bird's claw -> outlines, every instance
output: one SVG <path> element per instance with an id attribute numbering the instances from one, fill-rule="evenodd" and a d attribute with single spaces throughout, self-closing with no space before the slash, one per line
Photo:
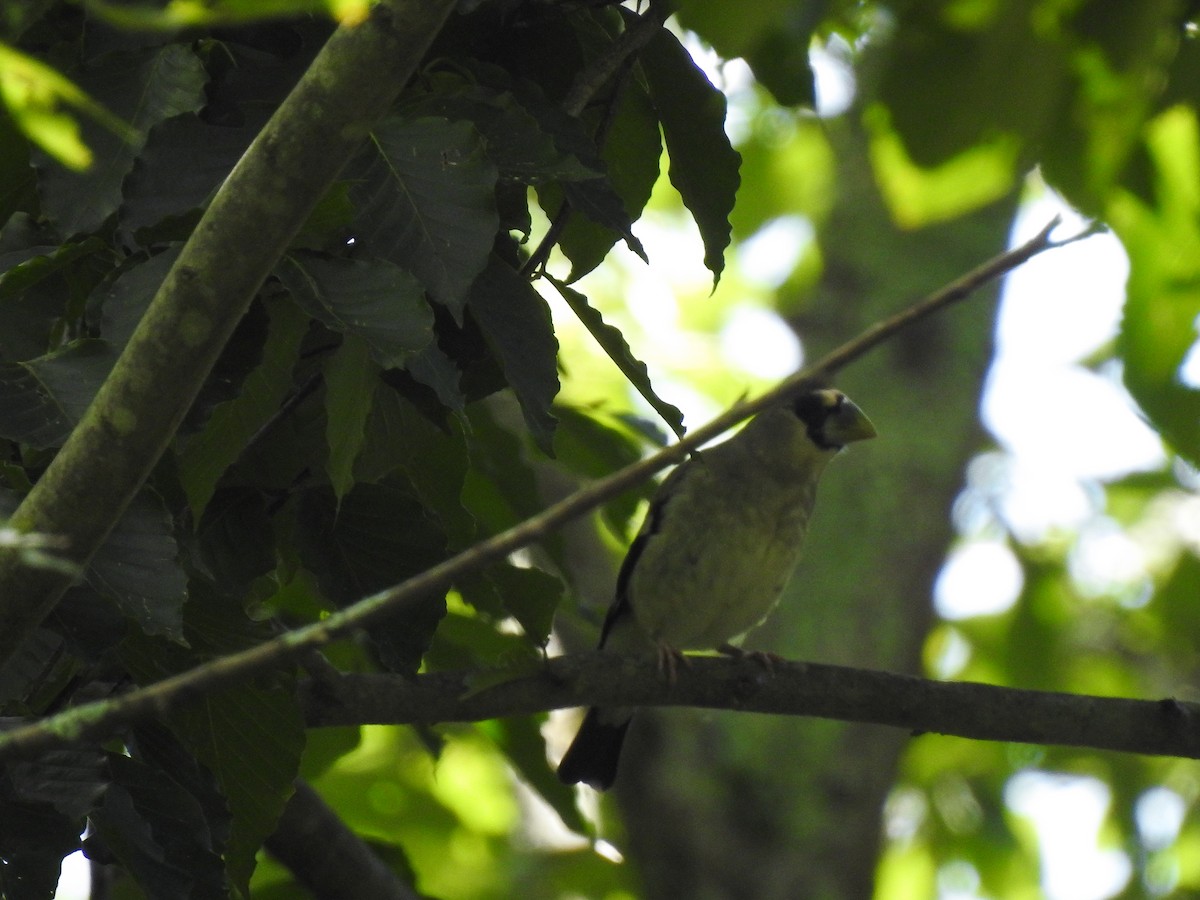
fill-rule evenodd
<path id="1" fill-rule="evenodd" d="M 728 643 L 724 643 L 716 649 L 721 653 L 736 659 L 750 659 L 759 664 L 771 674 L 774 674 L 776 665 L 784 663 L 785 659 L 779 655 L 768 651 L 746 650 Z"/>

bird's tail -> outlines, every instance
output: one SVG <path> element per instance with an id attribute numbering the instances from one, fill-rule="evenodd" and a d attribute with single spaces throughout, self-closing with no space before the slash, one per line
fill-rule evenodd
<path id="1" fill-rule="evenodd" d="M 594 708 L 589 709 L 573 741 L 559 765 L 557 772 L 559 779 L 566 784 L 585 783 L 597 790 L 607 790 L 615 781 L 621 750 L 627 730 L 632 719 L 632 711 Z"/>

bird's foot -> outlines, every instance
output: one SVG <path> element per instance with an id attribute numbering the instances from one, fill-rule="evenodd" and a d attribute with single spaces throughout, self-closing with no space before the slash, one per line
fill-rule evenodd
<path id="1" fill-rule="evenodd" d="M 785 659 L 777 654 L 767 651 L 756 651 L 746 650 L 728 643 L 724 643 L 717 648 L 720 653 L 736 659 L 750 659 L 759 664 L 770 673 L 774 674 L 776 665 L 784 663 Z"/>
<path id="2" fill-rule="evenodd" d="M 658 642 L 657 649 L 658 668 L 660 672 L 665 674 L 669 685 L 674 685 L 677 680 L 678 666 L 690 667 L 690 662 L 683 652 L 663 642 Z"/>

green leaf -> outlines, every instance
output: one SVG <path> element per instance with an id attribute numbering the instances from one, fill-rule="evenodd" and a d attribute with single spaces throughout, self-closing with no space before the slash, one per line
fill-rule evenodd
<path id="1" fill-rule="evenodd" d="M 311 253 L 300 252 L 287 256 L 277 269 L 276 274 L 304 311 L 336 331 L 361 338 L 371 350 L 372 357 L 384 368 L 400 368 L 415 353 L 428 346 L 433 338 L 433 313 L 425 299 L 420 284 L 409 272 L 386 260 L 354 260 L 322 257 Z"/>
<path id="2" fill-rule="evenodd" d="M 1194 110 L 1179 106 L 1163 114 L 1151 125 L 1147 141 L 1156 170 L 1157 204 L 1152 208 L 1130 194 L 1116 197 L 1110 206 L 1109 219 L 1129 254 L 1130 268 L 1124 313 L 1117 342 L 1126 386 L 1165 439 L 1193 465 L 1200 465 L 1200 390 L 1181 381 L 1181 367 L 1197 342 L 1196 323 L 1200 310 L 1200 131 Z"/>
<path id="3" fill-rule="evenodd" d="M 366 343 L 353 335 L 347 335 L 338 349 L 327 358 L 323 370 L 325 384 L 326 430 L 329 452 L 326 468 L 336 496 L 340 500 L 354 485 L 353 466 L 365 441 L 365 426 L 370 415 L 375 386 L 378 382 L 378 367 L 370 360 L 370 350 Z"/>
<path id="4" fill-rule="evenodd" d="M 23 363 L 13 363 L 0 366 L 0 436 L 25 443 L 39 449 L 61 446 L 90 403 L 115 362 L 116 354 L 104 341 L 90 339 L 78 342 L 59 352 Z"/>
<path id="5" fill-rule="evenodd" d="M 696 32 L 726 59 L 741 57 L 748 63 L 758 81 L 771 92 L 779 104 L 812 106 L 815 101 L 814 75 L 809 60 L 809 49 L 814 31 L 825 16 L 830 5 L 828 0 L 812 0 L 799 4 L 786 0 L 753 0 L 732 4 L 717 0 L 682 0 L 678 5 L 680 20 L 687 28 Z"/>
<path id="6" fill-rule="evenodd" d="M 512 615 L 522 627 L 527 638 L 537 646 L 544 647 L 549 639 L 553 616 L 562 598 L 563 585 L 560 579 L 551 574 L 535 568 L 523 568 L 503 563 L 489 567 L 463 587 L 464 598 L 475 607 L 490 612 L 499 619 L 505 614 Z"/>
<path id="7" fill-rule="evenodd" d="M 647 78 L 651 98 L 658 112 L 670 160 L 669 177 L 698 226 L 705 249 L 704 263 L 718 283 L 724 265 L 724 252 L 730 242 L 731 228 L 729 221 L 739 183 L 740 155 L 733 149 L 725 132 L 726 99 L 714 86 L 671 32 L 661 28 L 639 57 Z"/>
<path id="8" fill-rule="evenodd" d="M 547 279 L 559 292 L 575 314 L 630 383 L 663 419 L 675 434 L 680 437 L 684 436 L 683 414 L 678 408 L 661 399 L 654 391 L 646 364 L 635 357 L 619 329 L 604 322 L 602 315 L 590 305 L 586 296 L 547 274 Z"/>
<path id="9" fill-rule="evenodd" d="M 205 206 L 260 129 L 262 123 L 257 116 L 236 126 L 220 125 L 204 121 L 193 114 L 183 114 L 167 120 L 151 129 L 134 167 L 124 184 L 125 201 L 120 210 L 120 227 L 128 234 L 156 225 L 169 218 L 180 216 Z"/>
<path id="10" fill-rule="evenodd" d="M 302 493 L 297 518 L 296 540 L 303 565 L 315 574 L 324 595 L 339 608 L 396 584 L 444 559 L 447 542 L 439 527 L 406 490 L 392 482 L 376 484 L 359 483 L 339 502 L 329 487 L 313 488 Z M 395 672 L 415 673 L 429 641 L 446 609 L 443 595 L 419 597 L 385 621 L 369 629 L 384 665 Z"/>
<path id="11" fill-rule="evenodd" d="M 109 758 L 109 769 L 112 779 L 101 804 L 88 820 L 105 845 L 136 879 L 138 886 L 150 896 L 219 896 L 225 892 L 225 868 L 218 850 L 211 845 L 209 826 L 202 807 L 195 797 L 165 773 L 136 759 L 113 753 Z"/>
<path id="12" fill-rule="evenodd" d="M 146 634 L 163 636 L 176 641 L 183 641 L 183 609 L 187 596 L 187 579 L 178 560 L 179 549 L 174 537 L 171 516 L 160 497 L 148 490 L 143 490 L 133 500 L 89 564 L 86 580 L 97 592 L 111 601 Z"/>
<path id="13" fill-rule="evenodd" d="M 452 123 L 440 118 L 406 119 L 392 115 L 378 123 L 366 148 L 350 163 L 344 176 L 352 183 L 351 198 L 359 211 L 355 235 L 356 245 L 369 254 L 389 259 L 413 273 L 436 301 L 446 306 L 460 320 L 469 286 L 486 265 L 499 223 L 494 201 L 498 173 L 473 127 L 467 122 Z"/>
<path id="14" fill-rule="evenodd" d="M 214 775 L 232 816 L 225 856 L 226 869 L 233 884 L 244 893 L 254 866 L 255 854 L 275 827 L 296 776 L 304 743 L 304 723 L 294 692 L 294 675 L 277 671 L 266 678 L 207 693 L 192 702 L 173 709 L 167 716 L 171 727 L 202 764 Z M 207 658 L 251 647 L 270 637 L 269 626 L 249 621 L 237 603 L 216 593 L 201 582 L 191 581 L 186 612 L 186 636 L 193 649 L 189 651 L 142 636 L 131 637 L 122 647 L 122 660 L 139 683 L 146 684 L 190 668 Z"/>
<path id="15" fill-rule="evenodd" d="M 423 507 L 436 518 L 452 549 L 464 549 L 477 539 L 477 524 L 462 504 L 462 491 L 469 463 L 467 435 L 459 419 L 451 419 L 444 428 L 434 425 L 412 404 L 387 385 L 380 383 L 376 388 L 366 432 L 366 441 L 355 467 L 355 477 L 360 480 L 377 481 L 397 469 L 402 471 Z"/>
<path id="16" fill-rule="evenodd" d="M 298 356 L 300 345 L 309 325 L 307 317 L 289 303 L 277 302 L 267 306 L 270 319 L 269 332 L 261 363 L 247 376 L 239 396 L 216 407 L 203 430 L 184 441 L 178 453 L 179 477 L 188 498 L 195 521 L 199 521 L 219 481 L 226 471 L 240 456 L 247 443 L 275 414 L 292 384 L 292 371 Z"/>
<path id="17" fill-rule="evenodd" d="M 122 185 L 146 139 L 150 127 L 178 114 L 197 111 L 205 104 L 204 86 L 207 79 L 204 66 L 188 44 L 170 44 L 143 51 L 105 56 L 102 62 L 79 73 L 79 85 L 132 127 L 134 133 L 119 137 L 96 128 L 87 128 L 87 139 L 94 152 L 94 164 L 79 172 L 68 171 L 43 158 L 38 165 L 38 180 L 43 212 L 66 234 L 95 231 L 122 203 Z"/>
<path id="18" fill-rule="evenodd" d="M 615 102 L 606 129 L 607 134 L 600 158 L 607 174 L 603 179 L 560 186 L 540 186 L 538 190 L 539 203 L 550 219 L 557 216 L 565 197 L 581 215 L 571 216 L 557 244 L 572 265 L 569 281 L 573 282 L 594 269 L 602 262 L 618 239 L 623 239 L 632 251 L 646 260 L 645 250 L 632 231 L 632 224 L 641 214 L 658 179 L 662 145 L 657 115 L 642 84 L 631 79 Z M 583 119 L 593 128 L 601 128 L 598 116 L 585 112 Z"/>
<path id="19" fill-rule="evenodd" d="M 476 85 L 427 94 L 406 104 L 401 111 L 408 118 L 434 116 L 456 121 L 469 121 L 484 139 L 488 158 L 496 165 L 501 179 L 530 184 L 548 180 L 585 180 L 594 178 L 603 173 L 587 165 L 574 155 L 563 151 L 553 135 L 546 130 L 544 123 L 511 92 Z M 578 121 L 562 115 L 580 131 L 578 136 L 586 141 Z"/>
<path id="20" fill-rule="evenodd" d="M 526 422 L 536 443 L 548 455 L 553 456 L 553 433 L 555 421 L 550 409 L 559 388 L 557 365 L 558 344 L 547 304 L 526 279 L 494 256 L 471 290 L 468 305 L 498 359 L 507 381 L 516 395 Z"/>
<path id="21" fill-rule="evenodd" d="M 79 123 L 73 116 L 63 111 L 63 107 L 72 107 L 113 132 L 128 139 L 131 135 L 123 122 L 90 97 L 78 86 L 50 67 L 4 44 L 0 44 L 0 94 L 15 125 L 45 153 L 60 164 L 75 170 L 87 169 L 94 161 L 94 154 L 81 137 Z"/>

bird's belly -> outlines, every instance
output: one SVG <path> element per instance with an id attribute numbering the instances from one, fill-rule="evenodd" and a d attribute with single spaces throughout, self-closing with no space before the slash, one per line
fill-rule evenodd
<path id="1" fill-rule="evenodd" d="M 680 649 L 708 649 L 718 647 L 759 624 L 773 609 L 796 564 L 804 534 L 804 516 L 783 516 L 765 533 L 761 526 L 723 533 L 719 550 L 703 539 L 687 547 L 672 548 L 681 555 L 672 559 L 642 558 L 630 586 L 633 608 L 641 626 L 656 641 Z"/>

